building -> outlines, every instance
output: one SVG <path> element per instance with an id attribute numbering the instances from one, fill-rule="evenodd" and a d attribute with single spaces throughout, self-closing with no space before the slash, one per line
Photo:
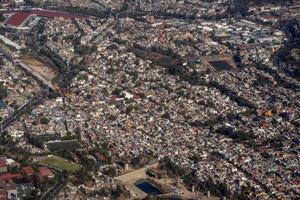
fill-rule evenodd
<path id="1" fill-rule="evenodd" d="M 13 199 L 17 199 L 18 192 L 17 191 L 16 187 L 11 183 L 5 183 L 4 181 L 0 181 L 0 200 L 6 200 Z"/>
<path id="2" fill-rule="evenodd" d="M 41 182 L 45 181 L 46 178 L 50 179 L 54 178 L 55 175 L 46 167 L 39 167 L 38 169 L 39 173 L 38 176 L 38 180 Z"/>
<path id="3" fill-rule="evenodd" d="M 7 164 L 5 159 L 3 158 L 1 158 L 0 161 L 0 173 L 6 173 L 7 171 Z"/>
<path id="4" fill-rule="evenodd" d="M 0 3 L 3 4 L 10 4 L 11 2 L 11 0 L 0 0 Z"/>
<path id="5" fill-rule="evenodd" d="M 32 178 L 34 174 L 34 172 L 32 168 L 30 167 L 23 167 L 22 170 L 24 174 L 28 180 L 32 180 Z"/>
<path id="6" fill-rule="evenodd" d="M 20 173 L 4 173 L 0 174 L 0 180 L 4 181 L 8 181 L 20 179 L 22 176 Z"/>

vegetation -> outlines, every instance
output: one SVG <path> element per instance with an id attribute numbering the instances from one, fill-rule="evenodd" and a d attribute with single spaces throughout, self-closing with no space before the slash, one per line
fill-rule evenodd
<path id="1" fill-rule="evenodd" d="M 217 131 L 218 133 L 222 134 L 231 138 L 235 141 L 238 142 L 242 142 L 251 141 L 255 139 L 256 137 L 255 135 L 247 132 L 241 131 L 234 131 L 233 128 L 229 127 L 220 127 L 222 128 L 218 128 Z"/>
<path id="2" fill-rule="evenodd" d="M 74 173 L 79 171 L 81 168 L 82 167 L 78 164 L 71 162 L 59 157 L 51 155 L 43 157 L 42 157 L 39 162 L 40 164 L 45 165 L 49 167 L 51 167 L 62 171 L 65 170 L 68 172 Z"/>
<path id="3" fill-rule="evenodd" d="M 8 94 L 7 88 L 1 84 L 0 85 L 0 100 L 3 100 Z"/>
<path id="4" fill-rule="evenodd" d="M 70 151 L 75 150 L 81 147 L 81 145 L 76 139 L 74 140 L 67 140 L 56 142 L 52 142 L 47 144 L 47 148 L 52 151 L 68 150 Z"/>
<path id="5" fill-rule="evenodd" d="M 291 19 L 293 20 L 286 21 L 282 21 L 282 25 L 283 29 L 288 37 L 288 41 L 274 54 L 275 62 L 276 60 L 277 64 L 281 65 L 285 71 L 286 72 L 290 75 L 294 77 L 299 78 L 300 76 L 300 60 L 299 56 L 300 46 L 300 20 L 296 19 Z"/>
<path id="6" fill-rule="evenodd" d="M 2 13 L 0 15 L 0 22 L 4 22 L 6 19 Z"/>
<path id="7" fill-rule="evenodd" d="M 49 124 L 50 120 L 46 117 L 42 116 L 44 117 L 40 118 L 40 123 L 44 125 L 45 125 Z"/>

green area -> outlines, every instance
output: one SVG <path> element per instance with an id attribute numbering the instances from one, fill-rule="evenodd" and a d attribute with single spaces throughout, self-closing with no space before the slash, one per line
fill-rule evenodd
<path id="1" fill-rule="evenodd" d="M 50 155 L 51 156 L 46 156 L 42 157 L 39 161 L 40 164 L 45 165 L 49 167 L 54 168 L 60 170 L 65 170 L 69 172 L 74 173 L 78 171 L 79 171 L 82 166 L 78 164 L 71 162 L 59 157 Z"/>
<path id="2" fill-rule="evenodd" d="M 49 142 L 46 144 L 47 148 L 51 151 L 60 151 L 62 150 L 73 151 L 77 149 L 81 148 L 81 145 L 78 140 L 74 139 L 72 140 L 68 140 L 53 142 Z M 68 139 L 68 137 L 64 138 L 62 139 Z M 73 137 L 69 137 L 70 139 Z M 71 136 L 70 134 L 69 136 Z"/>

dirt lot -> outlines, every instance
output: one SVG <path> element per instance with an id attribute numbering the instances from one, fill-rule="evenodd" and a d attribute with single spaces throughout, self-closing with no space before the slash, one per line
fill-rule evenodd
<path id="1" fill-rule="evenodd" d="M 43 62 L 40 58 L 36 58 L 29 55 L 24 55 L 21 60 L 24 64 L 28 65 L 32 70 L 38 73 L 46 79 L 46 80 L 51 81 L 57 74 L 57 73 L 50 65 L 45 62 Z"/>
<path id="2" fill-rule="evenodd" d="M 234 69 L 236 65 L 232 58 L 234 56 L 232 55 L 222 55 L 218 56 L 205 56 L 201 57 L 201 59 L 202 63 L 201 68 L 206 69 L 208 68 L 213 69 L 217 71 L 223 71 L 221 70 L 216 70 L 215 67 L 213 67 L 211 63 L 216 62 L 224 62 L 228 63 L 229 66 L 233 69 Z"/>

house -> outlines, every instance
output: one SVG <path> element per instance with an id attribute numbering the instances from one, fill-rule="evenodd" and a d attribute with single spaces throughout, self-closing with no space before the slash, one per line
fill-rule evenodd
<path id="1" fill-rule="evenodd" d="M 17 199 L 17 193 L 18 195 L 16 187 L 11 184 L 7 184 L 5 188 L 7 193 L 7 198 L 10 199 Z"/>
<path id="2" fill-rule="evenodd" d="M 6 200 L 13 199 L 17 199 L 18 192 L 17 191 L 16 187 L 11 183 L 5 183 L 4 181 L 0 181 L 0 200 Z"/>
<path id="3" fill-rule="evenodd" d="M 39 171 L 38 178 L 39 181 L 42 182 L 46 179 L 45 178 L 51 179 L 54 178 L 55 175 L 46 167 L 39 167 L 38 170 Z"/>
<path id="4" fill-rule="evenodd" d="M 0 200 L 8 200 L 8 198 L 7 193 L 5 189 L 0 189 Z"/>
<path id="5" fill-rule="evenodd" d="M 10 158 L 7 158 L 6 161 L 8 167 L 15 168 L 13 167 L 19 168 L 20 166 L 20 164 L 14 160 Z"/>
<path id="6" fill-rule="evenodd" d="M 97 152 L 93 154 L 95 155 L 94 156 L 96 159 L 98 164 L 99 164 L 105 161 L 106 159 L 103 155 Z"/>
<path id="7" fill-rule="evenodd" d="M 4 158 L 0 158 L 0 173 L 6 173 L 7 171 L 7 164 L 5 159 Z"/>
<path id="8" fill-rule="evenodd" d="M 73 161 L 77 163 L 81 162 L 80 161 L 80 158 L 75 154 L 71 152 L 71 156 Z"/>
<path id="9" fill-rule="evenodd" d="M 0 180 L 4 181 L 8 181 L 20 179 L 22 176 L 20 173 L 4 173 L 0 174 Z"/>
<path id="10" fill-rule="evenodd" d="M 32 168 L 30 167 L 23 167 L 22 170 L 24 174 L 28 180 L 31 180 L 34 174 L 34 172 Z"/>

